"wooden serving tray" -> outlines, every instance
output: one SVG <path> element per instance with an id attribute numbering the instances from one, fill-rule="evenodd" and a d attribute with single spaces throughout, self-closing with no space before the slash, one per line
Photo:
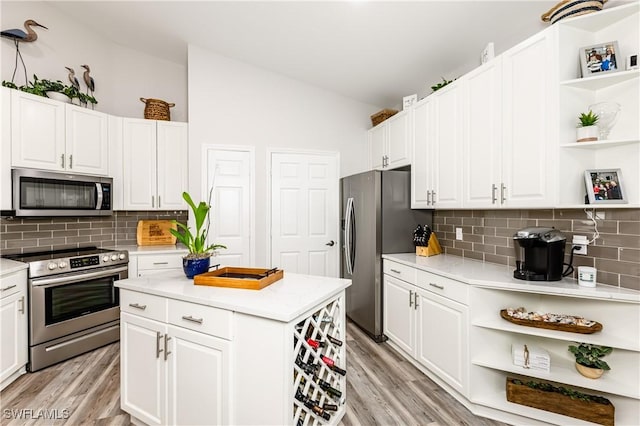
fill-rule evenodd
<path id="1" fill-rule="evenodd" d="M 194 285 L 202 285 L 243 289 L 259 290 L 283 278 L 285 272 L 276 268 L 271 269 L 257 268 L 226 267 L 216 270 L 194 276 Z"/>
<path id="2" fill-rule="evenodd" d="M 177 230 L 177 225 L 171 220 L 141 220 L 138 221 L 136 238 L 138 246 L 169 245 L 175 245 L 177 239 L 168 231 L 171 229 Z"/>
<path id="3" fill-rule="evenodd" d="M 500 311 L 500 316 L 504 319 L 515 324 L 524 326 L 548 329 L 562 331 L 584 334 L 591 334 L 603 330 L 603 325 L 597 322 L 591 326 L 585 326 L 568 324 L 564 324 L 547 322 L 514 318 L 508 315 L 507 310 L 504 309 Z"/>

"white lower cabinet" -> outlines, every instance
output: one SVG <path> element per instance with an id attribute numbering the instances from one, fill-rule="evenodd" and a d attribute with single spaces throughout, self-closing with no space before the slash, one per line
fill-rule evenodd
<path id="1" fill-rule="evenodd" d="M 122 311 L 121 318 L 121 407 L 139 421 L 149 425 L 162 424 L 229 424 L 229 364 L 231 343 L 218 337 L 171 324 L 172 318 L 167 313 L 174 301 L 140 293 L 121 290 Z M 190 303 L 183 303 L 181 320 L 201 326 L 207 325 L 209 318 L 206 313 L 202 316 L 192 315 L 193 311 L 203 309 L 217 314 L 225 311 Z"/>
<path id="2" fill-rule="evenodd" d="M 24 269 L 13 273 L 3 274 L 0 280 L 0 339 L 1 343 L 0 354 L 0 389 L 4 389 L 20 375 L 26 372 L 25 368 L 28 360 L 27 328 L 28 322 L 26 310 L 27 284 L 27 273 Z"/>
<path id="3" fill-rule="evenodd" d="M 468 314 L 466 285 L 440 276 L 422 271 L 414 271 L 412 275 L 408 267 L 384 259 L 384 296 L 383 321 L 384 333 L 391 342 L 461 394 L 466 394 L 468 383 L 468 361 L 467 351 L 468 329 L 467 318 Z M 396 278 L 398 275 L 408 277 L 408 281 Z"/>
<path id="4" fill-rule="evenodd" d="M 129 274 L 129 278 L 141 277 L 164 274 L 171 271 L 182 270 L 182 257 L 188 253 L 187 249 L 181 250 L 177 249 L 171 253 L 154 253 L 152 247 L 150 252 L 138 252 L 130 251 Z"/>

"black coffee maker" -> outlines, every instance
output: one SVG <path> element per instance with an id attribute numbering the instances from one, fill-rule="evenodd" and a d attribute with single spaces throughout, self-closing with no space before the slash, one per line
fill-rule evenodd
<path id="1" fill-rule="evenodd" d="M 516 265 L 517 269 L 514 272 L 514 277 L 521 280 L 538 281 L 557 281 L 562 279 L 566 238 L 561 232 L 553 228 L 539 227 L 530 227 L 519 230 L 513 237 L 515 243 L 516 253 Z"/>

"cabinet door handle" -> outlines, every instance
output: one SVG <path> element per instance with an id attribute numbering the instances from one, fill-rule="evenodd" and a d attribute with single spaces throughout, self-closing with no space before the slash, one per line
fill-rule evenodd
<path id="1" fill-rule="evenodd" d="M 19 309 L 19 312 L 23 314 L 25 314 L 25 296 L 22 296 L 20 299 L 20 303 L 21 305 Z"/>
<path id="2" fill-rule="evenodd" d="M 390 269 L 390 271 L 397 274 L 401 274 L 401 271 L 394 269 Z"/>
<path id="3" fill-rule="evenodd" d="M 161 197 L 162 196 L 158 195 L 158 208 L 161 208 Z"/>
<path id="4" fill-rule="evenodd" d="M 435 205 L 436 201 L 436 192 L 433 190 L 431 191 L 432 195 L 432 205 Z"/>
<path id="5" fill-rule="evenodd" d="M 69 169 L 72 169 L 73 160 L 73 156 L 72 153 L 69 157 Z"/>
<path id="6" fill-rule="evenodd" d="M 441 286 L 434 283 L 429 283 L 429 285 L 438 289 L 443 290 L 444 290 L 444 286 Z"/>
<path id="7" fill-rule="evenodd" d="M 506 187 L 503 182 L 502 184 L 501 182 L 501 204 L 503 204 L 506 200 L 505 191 L 506 193 Z"/>
<path id="8" fill-rule="evenodd" d="M 190 315 L 188 316 L 182 316 L 182 319 L 188 321 L 193 322 L 198 324 L 202 324 L 203 322 L 203 318 L 195 318 Z"/>
<path id="9" fill-rule="evenodd" d="M 172 339 L 167 335 L 169 334 L 165 334 L 164 337 L 164 360 L 167 361 L 168 355 L 171 354 L 171 353 L 168 348 L 168 341 Z"/>
<path id="10" fill-rule="evenodd" d="M 430 203 L 430 193 L 431 195 L 430 191 L 427 191 L 426 198 L 426 204 L 429 205 Z"/>
<path id="11" fill-rule="evenodd" d="M 418 305 L 419 307 L 418 302 L 418 297 L 417 292 L 418 291 L 414 292 L 414 307 L 417 311 Z"/>
<path id="12" fill-rule="evenodd" d="M 17 287 L 17 285 L 10 285 L 10 286 L 0 289 L 0 291 L 6 291 L 13 288 Z"/>
<path id="13" fill-rule="evenodd" d="M 156 332 L 156 358 L 160 358 L 160 353 L 164 350 L 160 348 L 160 340 L 161 340 L 163 336 L 160 332 Z"/>
<path id="14" fill-rule="evenodd" d="M 65 169 L 65 156 L 63 153 L 61 156 L 61 168 Z"/>
<path id="15" fill-rule="evenodd" d="M 414 291 L 410 290 L 409 297 L 409 306 L 412 307 L 413 305 L 413 292 Z"/>
<path id="16" fill-rule="evenodd" d="M 147 305 L 141 305 L 137 303 L 130 303 L 129 306 L 137 309 L 144 310 L 146 309 Z"/>
<path id="17" fill-rule="evenodd" d="M 155 198 L 154 196 L 150 197 L 152 198 L 152 208 L 155 208 Z"/>
<path id="18" fill-rule="evenodd" d="M 498 187 L 494 184 L 492 184 L 492 204 L 495 204 L 497 200 L 496 194 L 497 188 Z"/>

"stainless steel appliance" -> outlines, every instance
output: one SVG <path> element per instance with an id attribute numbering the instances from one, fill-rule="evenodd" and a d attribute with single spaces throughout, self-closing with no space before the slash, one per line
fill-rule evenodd
<path id="1" fill-rule="evenodd" d="M 566 238 L 561 232 L 553 228 L 539 227 L 530 227 L 519 230 L 513 237 L 516 244 L 516 270 L 514 270 L 514 277 L 521 280 L 538 281 L 556 281 L 561 280 L 563 276 L 564 254 L 565 250 Z"/>
<path id="2" fill-rule="evenodd" d="M 5 256 L 11 259 L 28 263 L 29 319 L 29 360 L 28 369 L 33 372 L 112 342 L 119 340 L 119 293 L 113 282 L 128 277 L 128 252 L 89 247 L 79 249 L 61 250 Z"/>
<path id="3" fill-rule="evenodd" d="M 28 169 L 12 169 L 13 210 L 16 216 L 112 216 L 112 191 L 113 179 L 107 177 L 71 174 Z"/>
<path id="4" fill-rule="evenodd" d="M 418 224 L 432 226 L 432 210 L 411 210 L 410 205 L 410 171 L 370 171 L 341 179 L 342 215 L 342 247 L 344 251 L 341 268 L 341 277 L 352 279 L 352 284 L 346 291 L 346 315 L 377 342 L 386 340 L 383 335 L 382 312 L 383 291 L 382 284 L 382 254 L 389 253 L 416 252 L 413 243 L 413 232 Z"/>

